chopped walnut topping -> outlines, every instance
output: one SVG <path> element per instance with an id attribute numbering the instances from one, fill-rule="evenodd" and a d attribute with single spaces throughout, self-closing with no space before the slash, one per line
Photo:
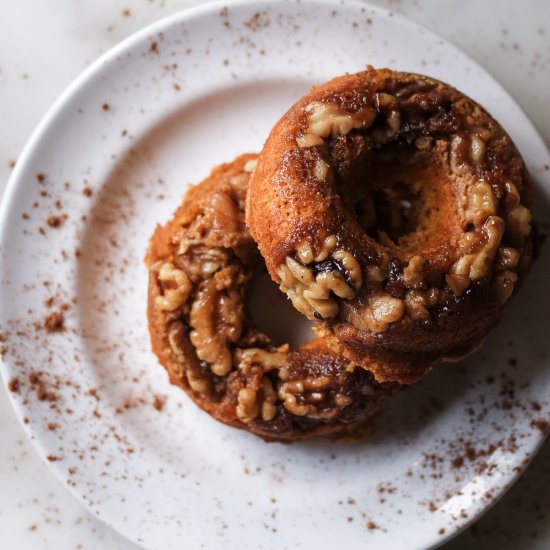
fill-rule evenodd
<path id="1" fill-rule="evenodd" d="M 185 330 L 183 323 L 179 321 L 171 323 L 168 333 L 168 340 L 171 350 L 174 355 L 178 360 L 182 360 L 184 357 L 184 351 L 180 345 L 181 338 Z"/>
<path id="2" fill-rule="evenodd" d="M 182 255 L 186 254 L 189 250 L 191 248 L 198 245 L 202 244 L 203 241 L 198 239 L 189 239 L 185 238 L 180 241 L 177 254 Z"/>
<path id="3" fill-rule="evenodd" d="M 388 107 L 393 108 L 397 103 L 396 97 L 387 93 L 381 92 L 375 94 L 375 103 L 377 110 L 381 110 Z"/>
<path id="4" fill-rule="evenodd" d="M 527 236 L 531 230 L 532 213 L 527 208 L 521 205 L 519 192 L 516 186 L 511 182 L 505 182 L 505 188 L 508 199 L 511 203 L 512 207 L 509 212 L 507 218 L 507 229 L 509 229 L 523 237 Z"/>
<path id="5" fill-rule="evenodd" d="M 329 173 L 329 165 L 324 161 L 320 158 L 315 160 L 314 171 L 314 175 L 316 179 L 320 182 L 324 181 L 327 177 Z"/>
<path id="6" fill-rule="evenodd" d="M 512 200 L 512 204 L 514 207 L 520 205 L 520 197 L 519 192 L 516 186 L 511 182 L 506 182 L 504 186 L 507 194 Z"/>
<path id="7" fill-rule="evenodd" d="M 323 318 L 330 318 L 336 316 L 338 312 L 338 305 L 332 298 L 316 298 L 310 295 L 307 299 L 304 294 L 305 290 L 304 287 L 298 287 L 294 290 L 281 288 L 287 294 L 296 309 L 311 319 L 315 319 L 315 312 Z"/>
<path id="8" fill-rule="evenodd" d="M 218 376 L 225 376 L 232 369 L 232 356 L 228 343 L 237 341 L 242 331 L 242 322 L 243 312 L 240 297 L 237 292 L 220 292 L 216 287 L 215 278 L 209 278 L 197 293 L 189 314 L 189 323 L 192 329 L 190 333 L 190 339 L 196 350 L 197 355 L 200 359 L 209 363 L 212 372 Z"/>
<path id="9" fill-rule="evenodd" d="M 386 115 L 386 121 L 388 125 L 393 131 L 398 132 L 401 126 L 401 118 L 399 110 L 397 109 L 398 105 L 397 99 L 390 94 L 384 93 L 377 93 L 375 96 L 375 104 L 378 111 L 383 111 Z"/>
<path id="10" fill-rule="evenodd" d="M 474 134 L 471 138 L 471 154 L 472 160 L 476 163 L 481 163 L 484 158 L 486 150 L 486 144 L 480 135 Z"/>
<path id="11" fill-rule="evenodd" d="M 416 255 L 409 260 L 408 265 L 404 269 L 403 273 L 404 283 L 410 288 L 418 289 L 422 287 L 424 283 L 424 277 L 423 272 L 425 261 L 421 256 Z"/>
<path id="12" fill-rule="evenodd" d="M 338 312 L 338 308 L 336 302 L 333 300 L 316 300 L 314 299 L 306 300 L 303 295 L 303 289 L 298 288 L 295 290 L 287 289 L 286 292 L 294 307 L 301 313 L 310 319 L 315 319 L 315 313 L 324 318 L 334 317 Z M 285 291 L 281 286 L 281 290 Z"/>
<path id="13" fill-rule="evenodd" d="M 237 398 L 236 415 L 242 422 L 247 423 L 258 418 L 264 421 L 270 421 L 276 416 L 277 410 L 277 394 L 270 379 L 264 375 L 264 369 L 260 366 L 245 365 L 241 370 L 242 377 L 236 379 L 237 383 L 241 386 L 237 393 Z M 244 352 L 248 350 L 241 350 Z"/>
<path id="14" fill-rule="evenodd" d="M 496 253 L 504 232 L 504 222 L 499 216 L 489 216 L 482 228 L 482 232 L 485 236 L 486 240 L 481 249 L 477 252 L 465 255 L 458 260 L 453 266 L 451 270 L 451 274 L 467 276 L 472 280 L 481 279 L 485 276 Z"/>
<path id="15" fill-rule="evenodd" d="M 527 208 L 522 205 L 520 205 L 511 210 L 508 216 L 508 224 L 512 226 L 516 231 L 520 235 L 524 237 L 530 234 L 531 228 L 532 215 L 528 208 Z"/>
<path id="16" fill-rule="evenodd" d="M 455 295 L 461 295 L 469 285 L 470 281 L 485 277 L 496 255 L 495 268 L 499 270 L 515 267 L 519 258 L 519 253 L 514 249 L 506 247 L 499 247 L 504 231 L 504 222 L 500 217 L 490 214 L 496 212 L 497 206 L 497 200 L 490 186 L 485 182 L 480 180 L 472 188 L 469 194 L 465 215 L 467 221 L 479 223 L 485 220 L 480 233 L 484 243 L 477 251 L 466 254 L 459 259 L 453 266 L 450 273 L 446 275 L 446 281 Z M 476 247 L 480 240 L 480 235 L 476 230 L 463 233 L 461 240 L 462 249 L 471 249 Z"/>
<path id="17" fill-rule="evenodd" d="M 432 319 L 428 310 L 439 302 L 440 290 L 433 288 L 427 291 L 413 290 L 408 291 L 405 298 L 405 306 L 408 314 L 414 319 L 427 320 Z"/>
<path id="18" fill-rule="evenodd" d="M 297 143 L 300 148 L 308 148 L 316 146 L 323 145 L 324 141 L 321 137 L 310 133 L 306 133 L 297 137 L 296 140 Z"/>
<path id="19" fill-rule="evenodd" d="M 315 258 L 316 262 L 324 261 L 331 253 L 336 247 L 337 240 L 335 235 L 329 235 L 324 241 L 321 249 Z"/>
<path id="20" fill-rule="evenodd" d="M 480 180 L 472 186 L 468 192 L 467 197 L 467 202 L 464 214 L 466 222 L 479 224 L 484 222 L 488 216 L 494 215 L 497 210 L 497 200 L 490 185 L 482 180 Z"/>
<path id="21" fill-rule="evenodd" d="M 202 279 L 204 276 L 208 276 L 214 274 L 227 264 L 229 257 L 227 251 L 222 248 L 201 245 L 197 246 L 193 246 L 191 251 L 194 260 L 188 263 L 188 274 L 192 278 Z"/>
<path id="22" fill-rule="evenodd" d="M 308 127 L 305 133 L 301 136 L 297 138 L 297 142 L 300 147 L 309 147 L 322 144 L 324 138 L 340 136 L 345 135 L 355 128 L 362 128 L 370 126 L 376 116 L 376 112 L 369 109 L 365 109 L 356 113 L 349 113 L 340 109 L 336 106 L 316 101 L 309 104 L 305 109 L 309 113 L 308 122 Z M 320 144 L 315 138 L 321 139 Z"/>
<path id="23" fill-rule="evenodd" d="M 185 303 L 191 290 L 192 286 L 185 272 L 176 268 L 170 263 L 163 263 L 159 270 L 158 279 L 163 283 L 175 283 L 176 288 L 165 288 L 162 296 L 157 296 L 155 300 L 155 304 L 160 310 L 173 311 Z"/>
<path id="24" fill-rule="evenodd" d="M 313 102 L 305 108 L 310 113 L 309 118 L 309 126 L 307 132 L 308 133 L 321 138 L 333 137 L 347 134 L 353 128 L 354 124 L 352 116 L 348 113 L 332 105 L 325 104 L 320 102 Z"/>
<path id="25" fill-rule="evenodd" d="M 263 399 L 261 407 L 261 416 L 263 421 L 270 421 L 276 416 L 277 410 L 276 404 L 277 400 L 277 394 L 273 387 L 272 382 L 265 376 L 262 381 L 262 387 Z"/>
<path id="26" fill-rule="evenodd" d="M 401 125 L 401 121 L 400 112 L 396 110 L 392 110 L 390 114 L 387 118 L 386 120 L 388 125 L 393 131 L 398 132 L 400 129 Z"/>
<path id="27" fill-rule="evenodd" d="M 346 272 L 352 281 L 356 290 L 362 287 L 362 271 L 360 265 L 351 253 L 347 251 L 343 250 L 338 250 L 332 253 L 332 257 L 341 264 L 343 268 Z"/>
<path id="28" fill-rule="evenodd" d="M 401 319 L 404 314 L 404 304 L 402 300 L 393 297 L 389 295 L 381 294 L 375 296 L 369 300 L 369 304 L 373 321 L 373 330 L 378 331 L 385 330 L 386 326 Z"/>
<path id="29" fill-rule="evenodd" d="M 462 250 L 469 250 L 473 248 L 479 244 L 480 239 L 479 234 L 475 231 L 467 231 L 462 234 L 459 240 L 459 248 Z"/>
<path id="30" fill-rule="evenodd" d="M 280 289 L 288 295 L 296 309 L 311 319 L 315 318 L 315 313 L 325 319 L 333 317 L 338 313 L 338 305 L 331 296 L 331 292 L 340 298 L 352 299 L 362 284 L 362 274 L 360 265 L 350 252 L 342 250 L 334 250 L 337 241 L 335 236 L 331 236 L 324 240 L 323 248 L 314 261 L 324 261 L 330 254 L 350 279 L 354 287 L 349 284 L 337 267 L 331 271 L 323 271 L 314 276 L 313 270 L 289 256 L 276 272 L 281 280 Z M 301 241 L 297 247 L 297 256 L 311 260 L 313 256 L 313 251 L 310 245 Z"/>
<path id="31" fill-rule="evenodd" d="M 240 369 L 256 364 L 262 366 L 265 373 L 275 369 L 281 369 L 286 367 L 288 359 L 288 353 L 277 351 L 272 352 L 259 348 L 250 348 L 243 350 L 239 350 L 238 359 Z"/>
<path id="32" fill-rule="evenodd" d="M 351 398 L 343 394 L 339 393 L 335 395 L 335 401 L 336 405 L 340 408 L 344 408 L 350 404 L 351 404 L 352 400 Z"/>
<path id="33" fill-rule="evenodd" d="M 506 270 L 496 275 L 492 283 L 493 288 L 495 292 L 500 303 L 504 304 L 511 296 L 518 278 L 516 273 L 512 271 Z"/>
<path id="34" fill-rule="evenodd" d="M 257 417 L 259 413 L 259 405 L 256 396 L 257 392 L 252 388 L 246 387 L 238 391 L 236 413 L 240 420 L 246 423 Z"/>
<path id="35" fill-rule="evenodd" d="M 333 385 L 334 381 L 331 377 L 326 375 L 310 376 L 289 379 L 279 386 L 278 396 L 287 411 L 296 416 L 308 416 L 309 418 L 328 419 L 338 415 L 340 411 L 351 404 L 352 399 Z M 372 395 L 374 391 L 372 386 L 366 384 L 361 387 L 362 395 Z"/>
<path id="36" fill-rule="evenodd" d="M 306 297 L 304 292 L 304 298 L 313 309 L 317 313 L 323 318 L 328 318 L 335 317 L 339 310 L 337 303 L 333 300 L 328 298 L 322 298 Z"/>
<path id="37" fill-rule="evenodd" d="M 296 249 L 297 254 L 300 260 L 305 264 L 311 263 L 314 259 L 314 255 L 311 246 L 308 242 L 304 240 L 297 244 Z"/>
<path id="38" fill-rule="evenodd" d="M 305 404 L 300 404 L 297 398 L 296 394 L 301 394 L 304 390 L 304 386 L 302 382 L 297 382 L 293 381 L 283 383 L 279 388 L 278 394 L 280 399 L 284 402 L 284 407 L 292 414 L 299 416 L 304 416 L 311 412 L 311 405 Z"/>
<path id="39" fill-rule="evenodd" d="M 447 283 L 453 292 L 456 296 L 460 296 L 469 286 L 471 281 L 467 275 L 453 274 L 447 274 L 445 277 Z"/>
<path id="40" fill-rule="evenodd" d="M 369 282 L 375 283 L 384 281 L 388 274 L 389 260 L 389 256 L 386 254 L 384 254 L 379 262 L 375 264 L 368 265 L 366 268 L 366 277 Z"/>
<path id="41" fill-rule="evenodd" d="M 509 247 L 499 247 L 497 254 L 496 263 L 497 269 L 502 270 L 507 270 L 512 269 L 516 267 L 519 261 L 520 255 L 519 251 L 513 248 Z"/>
<path id="42" fill-rule="evenodd" d="M 451 172 L 456 175 L 463 175 L 469 171 L 469 168 L 466 162 L 465 163 L 461 153 L 464 147 L 465 139 L 459 135 L 455 135 L 451 140 L 450 149 L 450 164 Z"/>
<path id="43" fill-rule="evenodd" d="M 194 369 L 188 368 L 186 372 L 188 382 L 192 390 L 202 395 L 207 395 L 210 390 L 210 383 L 208 378 L 201 373 Z"/>
<path id="44" fill-rule="evenodd" d="M 364 327 L 373 332 L 382 332 L 386 331 L 390 324 L 400 320 L 405 313 L 405 305 L 404 301 L 393 297 L 383 292 L 379 292 L 369 295 L 367 307 L 363 310 L 362 315 L 364 319 Z"/>
<path id="45" fill-rule="evenodd" d="M 202 395 L 207 395 L 211 388 L 209 379 L 201 369 L 191 361 L 187 360 L 185 349 L 186 333 L 186 329 L 184 325 L 181 321 L 173 321 L 168 328 L 168 340 L 171 350 L 176 361 L 170 363 L 169 371 L 171 376 L 181 380 L 185 375 L 192 390 Z"/>
<path id="46" fill-rule="evenodd" d="M 290 257 L 286 257 L 286 264 L 292 275 L 301 283 L 305 285 L 312 285 L 314 282 L 314 277 L 312 271 L 295 260 Z"/>
<path id="47" fill-rule="evenodd" d="M 327 299 L 330 295 L 331 290 L 337 296 L 346 299 L 352 299 L 355 295 L 355 291 L 348 285 L 339 271 L 332 271 L 318 274 L 316 278 L 316 284 L 310 289 L 304 290 L 304 295 L 306 299 L 310 297 L 317 299 Z"/>

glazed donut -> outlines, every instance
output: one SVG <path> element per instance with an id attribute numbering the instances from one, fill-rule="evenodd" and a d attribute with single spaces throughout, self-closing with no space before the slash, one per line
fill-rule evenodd
<path id="1" fill-rule="evenodd" d="M 265 265 L 245 225 L 244 207 L 250 174 L 256 163 L 256 155 L 242 155 L 232 162 L 215 168 L 208 178 L 188 192 L 171 221 L 154 232 L 146 259 L 149 269 L 148 318 L 152 349 L 168 372 L 170 381 L 184 389 L 200 407 L 221 422 L 244 429 L 271 441 L 293 441 L 321 437 L 338 439 L 363 437 L 373 430 L 375 419 L 387 399 L 398 387 L 394 384 L 377 385 L 370 373 L 330 350 L 321 338 L 292 351 L 287 344 L 277 346 L 270 337 L 256 328 L 247 314 L 245 302 L 252 279 L 266 269 Z"/>
<path id="2" fill-rule="evenodd" d="M 286 293 L 297 310 L 318 322 L 318 332 L 334 350 L 359 364 L 369 356 L 369 366 L 378 381 L 416 382 L 438 360 L 455 360 L 474 350 L 498 321 L 504 304 L 518 287 L 533 259 L 533 240 L 531 228 L 532 186 L 521 156 L 504 130 L 481 106 L 450 86 L 426 76 L 369 67 L 365 72 L 340 77 L 314 89 L 294 105 L 275 126 L 265 144 L 250 184 L 247 202 L 247 222 L 272 278 Z"/>

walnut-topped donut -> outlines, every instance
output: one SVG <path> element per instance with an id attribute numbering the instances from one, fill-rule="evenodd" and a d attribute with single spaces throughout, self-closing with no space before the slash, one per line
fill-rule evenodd
<path id="1" fill-rule="evenodd" d="M 475 349 L 499 319 L 502 307 L 520 283 L 532 262 L 533 244 L 531 229 L 532 186 L 521 156 L 504 130 L 482 107 L 452 87 L 425 76 L 370 68 L 365 72 L 340 77 L 314 89 L 294 105 L 273 128 L 259 159 L 247 200 L 247 222 L 272 276 L 299 311 L 318 322 L 318 330 L 334 349 L 360 364 L 366 356 L 378 381 L 393 380 L 409 384 L 419 379 L 436 361 L 457 359 Z"/>
<path id="2" fill-rule="evenodd" d="M 255 165 L 257 155 L 242 155 L 232 163 L 218 166 L 206 180 L 190 190 L 168 225 L 157 228 L 152 238 L 146 260 L 149 267 L 148 319 L 153 350 L 169 373 L 171 382 L 183 388 L 196 403 L 218 420 L 236 427 L 244 428 L 268 440 L 289 441 L 308 439 L 313 437 L 356 438 L 372 432 L 376 418 L 386 400 L 397 389 L 397 385 L 382 385 L 375 382 L 371 373 L 332 351 L 321 338 L 292 351 L 287 344 L 278 345 L 254 326 L 246 312 L 246 297 L 252 279 L 266 268 L 245 225 L 244 205 L 250 174 Z"/>

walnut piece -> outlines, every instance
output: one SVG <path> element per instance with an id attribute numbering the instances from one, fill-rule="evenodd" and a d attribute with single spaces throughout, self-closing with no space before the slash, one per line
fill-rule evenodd
<path id="1" fill-rule="evenodd" d="M 323 103 L 319 101 L 315 101 L 304 107 L 308 114 L 306 131 L 296 139 L 297 143 L 300 148 L 305 148 L 322 145 L 326 138 L 347 135 L 353 128 L 364 128 L 370 126 L 376 117 L 376 111 L 367 108 L 355 113 L 349 113 L 341 109 L 334 105 Z"/>
<path id="2" fill-rule="evenodd" d="M 158 274 L 158 280 L 166 284 L 175 283 L 175 288 L 168 287 L 164 289 L 163 294 L 155 298 L 155 304 L 159 309 L 167 311 L 173 311 L 185 303 L 188 297 L 192 287 L 191 283 L 185 272 L 179 269 L 175 268 L 173 264 L 166 262 L 160 268 Z"/>
<path id="3" fill-rule="evenodd" d="M 311 245 L 303 240 L 296 247 L 296 255 L 301 261 L 296 260 L 290 256 L 286 256 L 285 263 L 278 267 L 277 274 L 280 279 L 280 288 L 291 300 L 295 308 L 309 318 L 314 319 L 316 315 L 322 318 L 330 318 L 336 316 L 339 310 L 337 302 L 332 298 L 331 294 L 344 299 L 352 299 L 362 284 L 362 273 L 360 265 L 349 251 L 341 250 L 335 250 L 337 242 L 336 236 L 332 235 L 324 240 L 321 250 L 315 257 L 316 262 L 323 261 L 330 256 L 338 265 L 331 271 L 324 270 L 316 275 L 310 266 L 313 260 L 314 254 Z M 352 287 L 342 274 L 338 266 L 342 269 L 353 285 Z"/>
<path id="4" fill-rule="evenodd" d="M 238 293 L 221 291 L 216 288 L 216 282 L 214 278 L 210 278 L 202 286 L 197 293 L 189 315 L 189 323 L 192 329 L 190 333 L 190 339 L 200 360 L 208 362 L 213 373 L 218 376 L 224 376 L 232 370 L 232 355 L 228 343 L 237 341 L 241 334 L 243 313 L 242 302 Z"/>

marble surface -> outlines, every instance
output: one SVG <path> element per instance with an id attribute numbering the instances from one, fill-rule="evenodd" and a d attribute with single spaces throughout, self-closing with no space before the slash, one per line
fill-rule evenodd
<path id="1" fill-rule="evenodd" d="M 22 0 L 18 2 L 0 2 L 0 192 L 4 188 L 17 156 L 34 127 L 57 96 L 94 59 L 129 34 L 154 21 L 199 2 L 195 0 Z M 550 111 L 547 107 L 550 73 L 550 1 L 536 0 L 521 3 L 509 0 L 417 0 L 372 0 L 371 3 L 400 13 L 437 32 L 460 47 L 488 69 L 516 98 L 534 122 L 546 142 L 550 145 Z M 7 550 L 31 548 L 58 549 L 93 548 L 130 550 L 136 547 L 91 516 L 50 473 L 27 440 L 12 411 L 2 386 L 0 390 L 0 548 Z M 537 549 L 550 548 L 550 442 L 547 442 L 528 470 L 510 491 L 480 520 L 457 538 L 445 546 L 446 550 L 464 548 Z"/>

